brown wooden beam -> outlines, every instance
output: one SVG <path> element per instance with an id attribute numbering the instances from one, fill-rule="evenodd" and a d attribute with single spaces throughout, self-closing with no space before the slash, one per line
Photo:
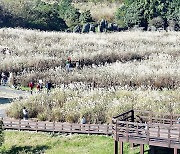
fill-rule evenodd
<path id="1" fill-rule="evenodd" d="M 140 144 L 140 154 L 144 154 L 144 144 Z"/>
<path id="2" fill-rule="evenodd" d="M 123 154 L 123 142 L 121 140 L 119 143 L 119 154 Z"/>
<path id="3" fill-rule="evenodd" d="M 133 149 L 134 147 L 134 143 L 130 143 L 130 148 Z"/>
<path id="4" fill-rule="evenodd" d="M 114 154 L 118 154 L 118 141 L 115 140 L 114 143 Z"/>
<path id="5" fill-rule="evenodd" d="M 174 154 L 178 154 L 178 152 L 177 148 L 174 148 Z"/>

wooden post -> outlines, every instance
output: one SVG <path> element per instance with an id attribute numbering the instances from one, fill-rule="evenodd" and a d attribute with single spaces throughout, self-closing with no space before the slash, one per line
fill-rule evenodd
<path id="1" fill-rule="evenodd" d="M 160 127 L 158 126 L 157 138 L 158 137 L 160 137 Z"/>
<path id="2" fill-rule="evenodd" d="M 88 125 L 88 135 L 90 135 L 90 122 Z"/>
<path id="3" fill-rule="evenodd" d="M 118 154 L 118 141 L 115 140 L 114 143 L 114 154 Z"/>
<path id="4" fill-rule="evenodd" d="M 132 110 L 131 121 L 132 122 L 134 122 L 134 110 Z"/>
<path id="5" fill-rule="evenodd" d="M 36 120 L 36 133 L 38 130 L 38 120 Z"/>
<path id="6" fill-rule="evenodd" d="M 140 144 L 140 154 L 144 154 L 144 144 Z"/>
<path id="7" fill-rule="evenodd" d="M 19 127 L 18 129 L 20 132 L 21 128 L 20 130 L 21 126 L 21 120 L 19 118 Z"/>
<path id="8" fill-rule="evenodd" d="M 134 147 L 134 143 L 130 143 L 130 148 L 133 149 Z"/>
<path id="9" fill-rule="evenodd" d="M 53 123 L 53 135 L 55 132 L 55 120 Z"/>
<path id="10" fill-rule="evenodd" d="M 123 154 L 123 142 L 121 140 L 119 143 L 119 151 L 120 149 L 119 154 Z"/>
<path id="11" fill-rule="evenodd" d="M 150 124 L 152 124 L 152 110 L 150 113 Z"/>
<path id="12" fill-rule="evenodd" d="M 149 144 L 150 133 L 149 132 L 149 124 L 147 122 L 147 126 L 145 127 L 146 131 L 145 129 L 146 133 L 146 144 Z"/>
<path id="13" fill-rule="evenodd" d="M 170 128 L 168 126 L 168 146 L 170 149 L 170 141 L 171 143 L 170 138 Z"/>
<path id="14" fill-rule="evenodd" d="M 126 142 L 130 141 L 129 140 L 129 135 L 128 132 L 129 134 L 128 126 L 128 122 L 126 122 Z"/>
<path id="15" fill-rule="evenodd" d="M 116 137 L 115 136 L 116 140 L 117 142 L 119 138 L 117 131 L 117 119 L 116 122 L 116 129 L 115 127 L 116 135 L 115 133 Z"/>
<path id="16" fill-rule="evenodd" d="M 106 136 L 108 136 L 109 124 L 107 124 L 106 127 L 107 127 L 106 132 Z"/>
<path id="17" fill-rule="evenodd" d="M 174 148 L 174 154 L 178 154 L 178 152 L 177 148 Z"/>
<path id="18" fill-rule="evenodd" d="M 173 123 L 172 120 L 173 120 L 172 111 L 170 117 L 171 118 L 170 121 L 170 127 L 171 127 Z"/>
<path id="19" fill-rule="evenodd" d="M 180 127 L 179 129 L 179 142 L 180 140 Z"/>

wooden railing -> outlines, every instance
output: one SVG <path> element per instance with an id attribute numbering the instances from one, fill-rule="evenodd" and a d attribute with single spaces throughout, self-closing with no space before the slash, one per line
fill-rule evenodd
<path id="1" fill-rule="evenodd" d="M 141 123 L 144 122 L 156 123 L 167 124 L 171 125 L 176 124 L 180 122 L 178 119 L 179 117 L 180 119 L 180 114 L 167 114 L 159 113 L 148 111 L 134 110 L 134 113 L 136 121 L 140 120 Z"/>
<path id="2" fill-rule="evenodd" d="M 69 123 L 53 122 L 41 121 L 23 120 L 5 119 L 3 119 L 3 124 L 4 124 L 3 128 L 5 129 L 18 130 L 39 131 L 50 132 L 74 133 L 91 134 L 99 134 L 112 135 L 112 125 L 104 124 L 103 125 L 99 124 L 81 124 Z"/>
<path id="3" fill-rule="evenodd" d="M 113 118 L 113 122 L 115 118 L 115 120 L 124 121 L 129 121 L 134 122 L 134 110 L 129 110 L 131 111 L 128 111 L 124 113 L 117 116 L 114 116 Z"/>
<path id="4" fill-rule="evenodd" d="M 113 126 L 113 130 L 114 138 L 116 141 L 130 142 L 132 143 L 143 144 L 147 144 L 157 146 L 173 148 L 177 148 L 180 149 L 180 124 L 175 125 L 172 127 L 162 124 L 152 124 L 148 123 L 146 124 L 129 122 L 125 121 L 116 121 L 116 125 Z"/>

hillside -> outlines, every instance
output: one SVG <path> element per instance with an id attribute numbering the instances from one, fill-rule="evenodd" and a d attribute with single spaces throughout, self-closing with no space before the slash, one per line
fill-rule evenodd
<path id="1" fill-rule="evenodd" d="M 0 13 L 2 14 L 0 18 L 0 27 L 18 27 L 51 31 L 64 31 L 71 32 L 86 33 L 90 31 L 95 32 L 106 32 L 121 31 L 131 29 L 138 29 L 152 31 L 166 30 L 169 31 L 179 31 L 180 27 L 180 20 L 179 16 L 180 10 L 180 1 L 174 1 L 164 0 L 166 1 L 156 0 L 152 2 L 145 0 L 139 1 L 125 0 L 121 1 L 111 0 L 102 1 L 98 0 L 86 1 L 75 1 L 69 0 L 51 1 L 31 0 L 33 1 L 23 0 L 24 1 L 19 0 L 15 1 L 9 0 L 2 0 L 0 3 Z M 103 23 L 99 22 L 105 20 Z"/>
<path id="2" fill-rule="evenodd" d="M 92 123 L 109 122 L 111 121 L 112 116 L 127 110 L 131 108 L 151 110 L 159 112 L 167 112 L 172 111 L 179 114 L 179 103 L 180 97 L 178 94 L 180 85 L 180 69 L 179 38 L 180 36 L 178 32 L 125 32 L 113 33 L 91 34 L 80 34 L 56 32 L 43 32 L 31 30 L 17 29 L 0 29 L 0 34 L 1 38 L 0 42 L 2 48 L 6 46 L 5 53 L 1 52 L 0 71 L 13 71 L 15 75 L 16 84 L 27 86 L 28 83 L 33 80 L 36 84 L 41 78 L 45 84 L 49 80 L 58 88 L 47 97 L 47 93 L 38 94 L 27 100 L 14 103 L 8 112 L 9 116 L 19 118 L 19 113 L 24 105 L 28 107 L 32 112 L 30 117 L 37 117 L 42 120 L 50 120 L 55 119 L 59 121 L 64 121 L 77 122 L 83 115 L 87 116 Z M 66 72 L 65 63 L 67 57 L 71 57 L 72 61 L 81 61 L 83 65 L 79 68 L 72 68 L 70 72 Z M 41 106 L 41 102 L 44 102 L 44 106 Z M 51 107 L 46 108 L 49 103 Z"/>

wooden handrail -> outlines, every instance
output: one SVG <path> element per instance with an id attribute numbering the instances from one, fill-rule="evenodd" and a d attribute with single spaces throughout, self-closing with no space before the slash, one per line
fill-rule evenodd
<path id="1" fill-rule="evenodd" d="M 129 111 L 128 111 L 124 113 L 117 116 L 114 116 L 113 119 L 116 119 L 123 116 L 133 112 L 135 111 L 131 110 Z"/>
<path id="2" fill-rule="evenodd" d="M 112 125 L 106 124 L 101 125 L 99 124 L 79 124 L 67 123 L 55 122 L 41 121 L 37 121 L 27 120 L 28 121 L 23 120 L 5 119 L 3 119 L 4 126 L 2 127 L 5 129 L 25 130 L 34 131 L 41 131 L 56 132 L 60 132 L 75 133 L 94 134 L 99 134 L 112 135 Z"/>

